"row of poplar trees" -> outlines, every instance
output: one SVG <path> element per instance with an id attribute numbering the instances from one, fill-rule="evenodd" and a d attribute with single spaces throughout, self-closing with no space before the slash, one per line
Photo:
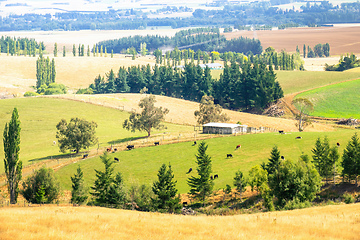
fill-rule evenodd
<path id="1" fill-rule="evenodd" d="M 48 86 L 52 83 L 55 83 L 56 72 L 55 67 L 55 61 L 53 58 L 50 62 L 50 57 L 44 58 L 42 54 L 41 53 L 36 63 L 36 79 L 37 77 L 36 87 L 38 90 L 41 86 L 45 85 Z"/>
<path id="2" fill-rule="evenodd" d="M 218 81 L 212 78 L 210 69 L 207 67 L 204 69 L 193 63 L 186 64 L 183 69 L 175 68 L 168 66 L 155 66 L 151 69 L 150 65 L 144 66 L 121 67 L 116 77 L 113 69 L 107 74 L 105 79 L 99 75 L 90 86 L 94 93 L 98 94 L 107 93 L 122 93 L 127 92 L 134 93 L 138 93 L 145 88 L 150 94 L 169 96 L 199 102 L 204 95 L 213 96 L 215 102 L 228 109 L 236 109 L 247 110 L 256 109 L 261 110 L 267 107 L 269 103 L 275 101 L 283 96 L 283 91 L 280 85 L 276 80 L 276 75 L 271 66 L 267 67 L 265 64 L 256 62 L 252 64 L 246 61 L 241 66 L 233 60 L 229 67 L 226 63 L 223 73 Z"/>

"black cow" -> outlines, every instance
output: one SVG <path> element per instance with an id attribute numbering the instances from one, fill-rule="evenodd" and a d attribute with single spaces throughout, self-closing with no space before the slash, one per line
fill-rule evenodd
<path id="1" fill-rule="evenodd" d="M 283 156 L 281 156 L 281 159 L 284 160 L 286 158 Z"/>
<path id="2" fill-rule="evenodd" d="M 302 137 L 301 136 L 297 136 L 296 139 L 302 139 Z"/>
<path id="3" fill-rule="evenodd" d="M 284 134 L 284 131 L 282 130 L 277 131 L 280 133 L 278 134 Z"/>
<path id="4" fill-rule="evenodd" d="M 218 174 L 215 174 L 214 177 L 214 179 L 218 178 Z"/>
<path id="5" fill-rule="evenodd" d="M 338 148 L 340 145 L 340 143 L 338 141 L 337 144 Z"/>
<path id="6" fill-rule="evenodd" d="M 127 145 L 127 149 L 129 150 L 134 149 L 134 145 Z"/>
<path id="7" fill-rule="evenodd" d="M 83 159 L 88 157 L 88 154 L 84 154 L 83 157 Z"/>
<path id="8" fill-rule="evenodd" d="M 213 180 L 213 176 L 211 174 L 210 179 Z"/>
<path id="9" fill-rule="evenodd" d="M 197 143 L 195 140 L 192 146 L 195 146 Z"/>
<path id="10" fill-rule="evenodd" d="M 233 155 L 231 154 L 227 154 L 227 158 L 231 157 L 232 159 Z"/>
<path id="11" fill-rule="evenodd" d="M 156 146 L 159 145 L 159 142 L 154 142 L 155 147 Z"/>
<path id="12" fill-rule="evenodd" d="M 116 157 L 114 157 L 114 160 L 118 162 L 119 162 L 119 159 Z"/>
<path id="13" fill-rule="evenodd" d="M 187 202 L 183 202 L 182 205 L 185 206 L 189 203 Z"/>
<path id="14" fill-rule="evenodd" d="M 192 168 L 189 168 L 188 172 L 185 174 L 189 174 L 192 170 Z"/>
<path id="15" fill-rule="evenodd" d="M 115 149 L 112 151 L 116 152 L 117 150 L 117 148 L 113 148 Z"/>

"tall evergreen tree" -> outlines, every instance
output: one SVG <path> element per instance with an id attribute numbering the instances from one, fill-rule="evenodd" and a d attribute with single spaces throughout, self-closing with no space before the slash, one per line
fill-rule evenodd
<path id="1" fill-rule="evenodd" d="M 277 146 L 275 145 L 272 149 L 270 154 L 270 158 L 267 160 L 269 160 L 265 167 L 265 169 L 268 173 L 268 175 L 275 173 L 276 172 L 280 164 L 281 160 L 280 151 L 279 151 Z"/>
<path id="2" fill-rule="evenodd" d="M 72 50 L 73 53 L 74 58 L 76 55 L 76 47 L 74 43 L 73 46 L 73 52 Z"/>
<path id="3" fill-rule="evenodd" d="M 57 43 L 55 43 L 54 46 L 54 57 L 57 57 L 58 49 Z"/>
<path id="4" fill-rule="evenodd" d="M 66 55 L 66 48 L 67 47 L 63 46 L 63 57 L 67 56 Z"/>
<path id="5" fill-rule="evenodd" d="M 246 191 L 247 181 L 243 174 L 239 169 L 235 174 L 234 181 L 234 186 L 236 187 L 236 191 L 240 194 L 240 201 L 242 201 L 242 193 Z"/>
<path id="6" fill-rule="evenodd" d="M 360 175 L 360 144 L 359 139 L 356 133 L 352 136 L 352 138 L 351 139 L 344 150 L 341 164 L 343 169 L 342 174 L 343 178 L 346 178 L 348 181 L 355 180 L 357 184 L 357 176 Z"/>
<path id="7" fill-rule="evenodd" d="M 205 142 L 201 142 L 198 147 L 198 153 L 196 156 L 196 164 L 198 165 L 196 169 L 199 176 L 192 176 L 188 178 L 187 182 L 190 188 L 189 195 L 193 198 L 197 199 L 203 202 L 203 205 L 205 205 L 206 198 L 211 195 L 213 188 L 214 184 L 212 179 L 209 178 L 212 172 L 212 168 L 211 157 L 207 155 L 206 151 L 208 147 Z"/>
<path id="8" fill-rule="evenodd" d="M 19 190 L 18 185 L 22 177 L 22 162 L 19 158 L 20 146 L 20 132 L 21 130 L 19 117 L 17 108 L 14 108 L 12 114 L 10 122 L 5 124 L 4 132 L 3 137 L 4 151 L 5 159 L 4 157 L 5 172 L 7 180 L 8 189 L 10 197 L 10 203 L 13 204 L 17 203 L 17 199 Z"/>
<path id="9" fill-rule="evenodd" d="M 80 204 L 84 203 L 87 199 L 88 198 L 86 188 L 85 190 L 84 184 L 83 173 L 81 169 L 80 165 L 78 165 L 77 172 L 71 178 L 72 183 L 71 198 L 71 202 L 74 204 Z"/>
<path id="10" fill-rule="evenodd" d="M 153 193 L 156 195 L 156 198 L 152 199 L 155 208 L 166 211 L 171 213 L 178 212 L 181 207 L 180 202 L 180 198 L 176 196 L 177 192 L 176 185 L 176 181 L 174 181 L 174 175 L 170 163 L 167 170 L 167 167 L 164 163 L 160 168 L 157 175 L 158 177 L 157 181 L 154 182 L 152 188 Z"/>
<path id="11" fill-rule="evenodd" d="M 333 163 L 329 157 L 330 151 L 330 146 L 329 141 L 327 137 L 326 136 L 322 142 L 320 138 L 318 138 L 315 143 L 315 146 L 312 150 L 313 154 L 313 162 L 315 166 L 315 167 L 322 178 L 326 178 L 332 175 Z"/>

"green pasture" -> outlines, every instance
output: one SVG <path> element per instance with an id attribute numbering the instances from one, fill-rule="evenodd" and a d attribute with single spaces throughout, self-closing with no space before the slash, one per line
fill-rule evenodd
<path id="1" fill-rule="evenodd" d="M 340 83 L 319 88 L 302 93 L 296 96 L 298 98 L 306 98 L 310 100 L 314 105 L 314 110 L 310 115 L 331 118 L 350 118 L 350 117 L 360 119 L 360 79 L 357 80 Z"/>
<path id="2" fill-rule="evenodd" d="M 10 99 L 0 100 L 0 117 L 1 135 L 2 135 L 5 123 L 10 121 L 13 108 L 17 106 L 21 123 L 21 134 L 20 157 L 24 165 L 26 165 L 46 159 L 57 157 L 62 154 L 59 150 L 58 146 L 53 144 L 56 139 L 56 124 L 63 118 L 69 121 L 73 117 L 83 118 L 89 121 L 95 121 L 98 126 L 96 130 L 100 148 L 125 141 L 135 138 L 146 136 L 147 134 L 143 132 L 138 132 L 132 133 L 122 128 L 122 123 L 130 114 L 114 109 L 76 101 L 50 98 L 16 98 Z M 160 131 L 154 131 L 153 135 L 159 134 L 165 131 L 169 133 L 188 132 L 193 131 L 192 127 L 172 124 L 166 124 L 167 129 Z M 4 158 L 2 136 L 0 139 L 0 159 Z M 0 163 L 0 173 L 4 173 L 4 165 Z M 93 146 L 94 149 L 99 146 Z"/>
<path id="3" fill-rule="evenodd" d="M 213 174 L 218 174 L 219 178 L 215 180 L 215 189 L 219 189 L 223 188 L 228 184 L 232 185 L 235 172 L 240 169 L 246 176 L 252 166 L 266 162 L 271 150 L 276 143 L 281 153 L 286 159 L 297 159 L 303 153 L 310 155 L 313 147 L 317 138 L 326 136 L 329 138 L 331 145 L 335 145 L 338 141 L 341 145 L 339 149 L 341 155 L 346 144 L 356 130 L 340 130 L 333 132 L 313 132 L 291 133 L 281 135 L 277 133 L 267 133 L 214 138 L 206 140 L 208 147 L 207 153 L 212 157 L 212 164 Z M 112 159 L 116 157 L 120 159 L 119 163 L 115 162 L 115 171 L 119 171 L 123 174 L 125 185 L 128 186 L 133 183 L 144 184 L 151 184 L 157 177 L 157 173 L 161 165 L 171 163 L 177 183 L 177 187 L 180 193 L 185 193 L 189 190 L 186 180 L 189 176 L 196 174 L 195 154 L 197 153 L 197 146 L 192 146 L 192 142 L 184 142 L 168 145 L 164 145 L 141 148 L 135 147 L 135 150 L 117 152 L 109 154 Z M 104 167 L 99 157 L 93 157 L 67 166 L 56 172 L 57 177 L 59 178 L 63 189 L 71 190 L 71 182 L 70 178 L 76 171 L 79 163 L 84 173 L 85 182 L 88 187 L 93 186 L 95 178 L 95 173 L 94 169 L 104 170 Z M 235 150 L 235 147 L 241 143 L 241 149 Z M 232 154 L 234 158 L 226 158 L 227 154 Z M 186 174 L 190 167 L 193 169 L 192 173 Z M 302 139 L 294 139 L 300 135 Z"/>
<path id="4" fill-rule="evenodd" d="M 360 72 L 356 69 L 346 71 L 342 72 L 326 71 L 276 71 L 277 78 L 283 90 L 285 95 L 315 88 L 330 84 L 356 79 L 360 78 Z"/>

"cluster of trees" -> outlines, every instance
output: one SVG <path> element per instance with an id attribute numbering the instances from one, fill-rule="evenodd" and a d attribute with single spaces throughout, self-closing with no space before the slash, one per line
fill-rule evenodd
<path id="1" fill-rule="evenodd" d="M 50 57 L 44 58 L 42 54 L 40 54 L 40 55 L 36 62 L 36 77 L 37 79 L 36 84 L 37 94 L 51 95 L 56 94 L 63 94 L 67 93 L 66 88 L 63 84 L 59 84 L 55 83 L 56 73 L 55 65 L 55 61 L 53 58 L 50 62 Z M 31 96 L 33 95 L 28 92 L 24 95 L 27 96 Z"/>
<path id="2" fill-rule="evenodd" d="M 6 17 L 0 18 L 0 31 L 39 30 L 47 31 L 52 30 L 63 30 L 67 31 L 88 30 L 111 30 L 144 29 L 147 27 L 168 26 L 175 28 L 205 26 L 234 26 L 241 29 L 243 27 L 248 25 L 269 26 L 278 26 L 281 28 L 289 26 L 303 25 L 313 26 L 330 23 L 337 23 L 360 22 L 359 13 L 360 3 L 356 2 L 352 3 L 345 3 L 335 6 L 327 1 L 323 1 L 318 4 L 316 3 L 312 4 L 308 3 L 299 10 L 289 9 L 283 9 L 274 6 L 273 2 L 251 2 L 247 4 L 235 5 L 225 5 L 222 9 L 214 10 L 196 9 L 193 13 L 192 17 L 186 18 L 148 18 L 147 13 L 140 10 L 129 9 L 127 10 L 117 10 L 111 9 L 107 11 L 84 12 L 72 11 L 60 13 L 56 13 L 54 17 L 49 14 L 26 14 L 20 15 L 12 14 Z M 184 12 L 189 8 L 183 7 Z M 173 7 L 171 11 L 175 10 Z"/>
<path id="3" fill-rule="evenodd" d="M 325 64 L 325 71 L 343 71 L 360 66 L 360 60 L 358 59 L 357 59 L 356 55 L 352 54 L 349 56 L 350 55 L 345 56 L 341 56 L 338 64 L 334 65 L 331 65 Z"/>
<path id="4" fill-rule="evenodd" d="M 240 37 L 236 39 L 228 40 L 222 35 L 221 36 L 218 28 L 194 28 L 196 29 L 182 30 L 175 34 L 173 38 L 158 36 L 159 35 L 151 36 L 150 35 L 144 36 L 140 36 L 126 37 L 115 40 L 109 40 L 100 42 L 96 45 L 101 45 L 116 52 L 120 52 L 124 53 L 129 48 L 136 46 L 135 50 L 140 52 L 140 44 L 145 43 L 150 51 L 163 48 L 176 47 L 180 49 L 186 49 L 190 48 L 194 51 L 200 50 L 208 52 L 213 51 L 226 52 L 231 51 L 241 53 L 246 53 L 251 52 L 254 54 L 260 54 L 262 50 L 261 42 L 257 39 L 252 39 Z"/>
<path id="5" fill-rule="evenodd" d="M 31 56 L 35 57 L 37 53 L 39 53 L 46 49 L 44 45 L 43 42 L 37 42 L 33 39 L 23 38 L 12 38 L 8 36 L 4 37 L 3 35 L 0 40 L 0 53 L 2 52 L 12 56 L 17 55 Z"/>
<path id="6" fill-rule="evenodd" d="M 274 48 L 270 47 L 268 47 L 262 55 L 258 55 L 259 61 L 263 62 L 267 65 L 270 65 L 274 67 L 274 70 L 304 70 L 303 61 L 301 58 L 299 53 L 289 54 L 283 50 L 279 53 L 276 52 Z"/>
<path id="7" fill-rule="evenodd" d="M 215 101 L 223 107 L 231 109 L 241 109 L 245 110 L 256 109 L 260 110 L 265 108 L 268 104 L 275 101 L 283 96 L 282 88 L 276 80 L 276 76 L 271 66 L 267 67 L 265 64 L 245 62 L 241 65 L 232 60 L 230 67 L 226 64 L 223 73 L 218 82 L 212 79 L 210 70 L 207 66 L 204 70 L 198 65 L 192 63 L 186 64 L 183 70 L 180 69 L 176 70 L 169 66 L 156 66 L 152 69 L 149 65 L 140 67 L 132 66 L 127 69 L 120 67 L 117 77 L 112 69 L 106 76 L 106 80 L 99 75 L 90 86 L 91 90 L 95 94 L 108 93 L 119 93 L 124 92 L 139 93 L 145 86 L 150 94 L 163 95 L 199 102 L 204 95 L 213 96 Z"/>
<path id="8" fill-rule="evenodd" d="M 322 44 L 319 43 L 314 46 L 314 50 L 309 46 L 303 45 L 303 57 L 306 58 L 325 57 L 329 57 L 330 55 L 330 46 L 328 43 Z M 297 45 L 296 51 L 300 54 L 300 51 Z"/>

